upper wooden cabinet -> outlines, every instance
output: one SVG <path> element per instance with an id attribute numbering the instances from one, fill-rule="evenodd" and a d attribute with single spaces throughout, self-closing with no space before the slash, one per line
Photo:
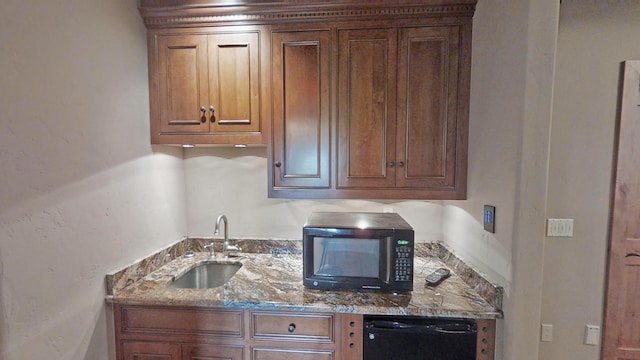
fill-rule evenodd
<path id="1" fill-rule="evenodd" d="M 325 22 L 293 23 L 271 27 L 271 83 L 273 115 L 269 137 L 269 197 L 292 198 L 430 199 L 465 199 L 466 195 L 469 91 L 472 11 L 460 13 L 461 7 L 441 7 L 424 1 L 413 3 L 411 9 L 417 13 L 435 12 L 430 16 L 397 18 L 396 14 L 412 14 L 403 3 L 392 11 L 378 4 L 356 12 L 363 17 L 347 21 L 332 19 Z M 371 14 L 381 15 L 372 20 Z"/>
<path id="2" fill-rule="evenodd" d="M 267 143 L 269 197 L 302 198 L 425 199 L 465 199 L 466 195 L 469 100 L 472 21 L 476 0 L 429 0 L 277 1 L 247 0 L 228 3 L 211 0 L 139 0 L 139 8 L 149 32 L 149 42 L 152 142 L 174 144 L 245 144 Z"/>
<path id="3" fill-rule="evenodd" d="M 402 197 L 415 198 L 420 191 L 426 197 L 431 196 L 427 192 L 448 192 L 455 198 L 464 197 L 466 161 L 466 122 L 461 122 L 458 116 L 459 86 L 458 81 L 460 50 L 460 28 L 456 26 L 429 26 L 431 27 L 339 30 L 338 83 L 337 189 L 390 189 L 389 193 Z"/>
<path id="4" fill-rule="evenodd" d="M 165 143 L 164 138 L 180 136 L 184 139 L 194 139 L 188 143 L 213 142 L 224 143 L 235 137 L 245 137 L 260 133 L 259 98 L 259 32 L 251 32 L 200 34 L 170 34 L 162 33 L 154 34 L 154 54 L 152 60 L 157 71 L 151 74 L 153 81 L 157 81 L 157 91 L 152 94 L 158 97 L 151 101 L 156 104 L 151 110 L 152 116 L 152 139 L 159 143 Z"/>
<path id="5" fill-rule="evenodd" d="M 330 171 L 330 106 L 331 102 L 330 93 L 330 45 L 331 33 L 325 29 L 316 31 L 273 32 L 271 49 L 272 59 L 272 96 L 273 102 L 272 137 L 269 160 L 272 165 L 272 181 L 275 188 L 329 189 L 331 184 Z"/>
<path id="6" fill-rule="evenodd" d="M 205 26 L 201 24 L 194 26 L 148 26 L 151 142 L 157 144 L 202 144 L 206 145 L 225 144 L 264 144 L 261 108 L 261 60 L 264 51 L 261 47 L 262 28 L 258 26 Z M 148 3 L 143 1 L 141 7 Z"/>

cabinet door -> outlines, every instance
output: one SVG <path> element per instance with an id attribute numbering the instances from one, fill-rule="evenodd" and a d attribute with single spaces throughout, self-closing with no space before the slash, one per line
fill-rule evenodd
<path id="1" fill-rule="evenodd" d="M 208 108 L 209 104 L 208 96 L 207 39 L 204 35 L 158 35 L 156 39 L 157 45 L 158 101 L 152 103 L 160 109 L 152 109 L 152 121 L 160 121 L 160 134 L 181 133 L 208 132 L 210 127 L 206 111 L 202 112 L 200 108 Z"/>
<path id="2" fill-rule="evenodd" d="M 280 360 L 284 359 L 307 360 L 337 360 L 334 356 L 334 352 L 330 350 L 293 349 L 281 348 L 254 348 L 252 354 L 251 360 Z"/>
<path id="3" fill-rule="evenodd" d="M 301 32 L 273 32 L 272 37 L 272 70 L 273 116 L 271 164 L 270 188 L 284 187 L 289 188 L 328 188 L 330 184 L 330 78 L 329 74 L 330 56 L 330 33 L 326 31 L 305 31 Z"/>
<path id="4" fill-rule="evenodd" d="M 338 188 L 378 188 L 393 187 L 395 183 L 396 164 L 395 158 L 396 120 L 396 67 L 397 29 L 359 29 L 339 31 L 338 90 L 338 111 L 337 164 Z"/>
<path id="5" fill-rule="evenodd" d="M 459 45 L 460 31 L 458 26 L 430 27 L 401 29 L 399 33 L 398 94 L 398 127 L 397 160 L 399 164 L 396 183 L 396 187 L 431 188 L 445 189 L 454 187 L 456 183 L 456 165 L 462 146 L 457 136 L 459 132 L 457 118 L 459 92 L 458 87 L 460 52 Z"/>
<path id="6" fill-rule="evenodd" d="M 209 35 L 208 40 L 209 80 L 209 103 L 214 109 L 211 119 L 211 131 L 215 133 L 226 132 L 260 132 L 259 87 L 260 83 L 259 64 L 259 39 L 258 32 L 248 32 L 246 33 L 229 33 Z"/>
<path id="7" fill-rule="evenodd" d="M 171 343 L 147 342 L 135 342 L 123 341 L 122 345 L 123 351 L 123 360 L 180 360 L 180 345 Z"/>
<path id="8" fill-rule="evenodd" d="M 208 345 L 182 345 L 182 360 L 243 360 L 243 346 L 230 346 Z"/>

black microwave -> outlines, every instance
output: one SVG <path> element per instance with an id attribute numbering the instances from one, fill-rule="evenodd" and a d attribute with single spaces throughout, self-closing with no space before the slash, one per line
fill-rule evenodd
<path id="1" fill-rule="evenodd" d="M 330 290 L 337 289 L 374 290 L 389 292 L 408 292 L 413 290 L 414 230 L 400 215 L 393 213 L 331 212 L 315 212 L 310 215 L 303 229 L 303 285 L 311 289 Z"/>

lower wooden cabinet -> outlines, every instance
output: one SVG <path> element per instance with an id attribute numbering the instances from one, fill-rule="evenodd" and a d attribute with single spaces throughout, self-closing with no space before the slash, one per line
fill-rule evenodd
<path id="1" fill-rule="evenodd" d="M 117 360 L 318 360 L 363 360 L 363 316 L 359 314 L 261 310 L 197 307 L 124 305 L 114 304 L 114 320 Z M 478 319 L 477 360 L 494 360 L 495 320 Z"/>
<path id="2" fill-rule="evenodd" d="M 207 308 L 191 307 L 119 305 L 114 305 L 114 319 L 117 360 L 194 360 L 216 359 L 241 360 L 297 359 L 302 360 L 360 360 L 362 356 L 362 316 L 349 314 L 252 310 L 248 309 Z"/>

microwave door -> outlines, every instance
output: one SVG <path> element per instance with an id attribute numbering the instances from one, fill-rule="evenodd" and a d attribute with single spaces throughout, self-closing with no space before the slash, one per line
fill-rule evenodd
<path id="1" fill-rule="evenodd" d="M 332 263 L 330 259 L 335 258 L 335 253 L 338 251 L 337 246 L 337 241 L 334 239 L 326 238 L 322 238 L 320 242 L 316 237 L 313 242 L 318 241 L 318 245 L 322 248 L 320 254 L 321 252 L 321 257 L 318 265 L 314 272 L 316 275 L 325 276 L 334 276 L 339 275 L 343 272 L 341 269 Z"/>

